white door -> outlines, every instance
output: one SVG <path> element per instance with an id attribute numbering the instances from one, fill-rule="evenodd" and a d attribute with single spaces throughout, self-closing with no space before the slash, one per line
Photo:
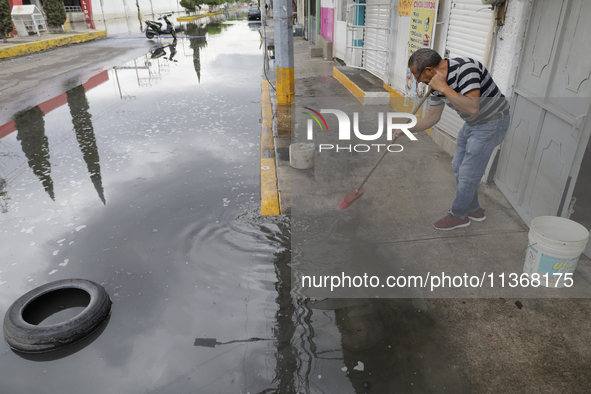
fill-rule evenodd
<path id="1" fill-rule="evenodd" d="M 338 58 L 344 61 L 346 53 L 347 27 L 346 17 L 347 15 L 347 0 L 337 0 L 336 5 L 335 19 L 334 28 L 333 47 L 334 57 Z"/>
<path id="2" fill-rule="evenodd" d="M 591 123 L 588 119 L 591 106 L 591 55 L 587 49 L 591 35 L 591 25 L 586 21 L 591 12 L 591 0 L 536 0 L 533 6 L 512 102 L 512 122 L 506 139 L 503 143 L 495 182 L 528 226 L 532 219 L 538 216 L 547 215 L 564 217 L 569 215 L 569 206 L 591 130 Z"/>
<path id="3" fill-rule="evenodd" d="M 364 48 L 363 42 L 365 26 L 365 0 L 355 0 L 355 1 L 347 4 L 346 50 L 345 59 L 346 65 L 349 67 L 362 68 L 362 63 Z"/>

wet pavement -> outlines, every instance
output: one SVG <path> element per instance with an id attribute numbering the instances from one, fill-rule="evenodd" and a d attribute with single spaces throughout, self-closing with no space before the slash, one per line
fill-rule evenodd
<path id="1" fill-rule="evenodd" d="M 49 99 L 32 97 L 17 104 L 35 106 L 2 111 L 0 228 L 4 241 L 0 249 L 0 312 L 4 313 L 17 297 L 44 283 L 67 278 L 87 278 L 103 285 L 114 302 L 109 320 L 85 341 L 59 352 L 30 357 L 12 352 L 4 341 L 0 343 L 0 388 L 9 393 L 83 392 L 168 393 L 190 392 L 207 393 L 347 393 L 384 392 L 395 385 L 403 392 L 464 386 L 451 353 L 440 351 L 446 342 L 444 332 L 431 316 L 408 300 L 313 300 L 292 298 L 289 218 L 259 216 L 259 184 L 260 83 L 263 63 L 258 22 L 247 22 L 241 14 L 234 21 L 217 20 L 183 26 L 188 39 L 164 40 L 146 53 L 89 77 L 87 82 Z M 80 305 L 50 316 L 41 326 L 64 320 L 80 312 Z M 434 339 L 425 342 L 425 333 Z"/>
<path id="2" fill-rule="evenodd" d="M 0 148 L 0 232 L 4 239 L 0 248 L 0 311 L 3 315 L 15 299 L 37 286 L 59 279 L 84 278 L 103 284 L 113 302 L 112 315 L 100 329 L 83 342 L 55 353 L 29 356 L 13 352 L 3 340 L 0 344 L 0 388 L 6 393 L 97 393 L 114 392 L 137 393 L 331 393 L 384 392 L 395 385 L 403 392 L 463 385 L 450 353 L 440 351 L 446 340 L 439 324 L 407 300 L 311 300 L 291 297 L 290 218 L 259 216 L 259 184 L 260 84 L 263 62 L 258 23 L 246 21 L 241 13 L 235 20 L 218 19 L 183 26 L 189 38 L 174 41 L 164 38 L 147 53 L 91 75 L 85 83 L 76 87 L 73 79 L 65 92 L 47 99 L 47 92 L 64 89 L 64 80 L 38 97 L 31 93 L 2 113 Z M 48 318 L 40 326 L 62 321 L 81 312 L 79 301 Z M 425 333 L 434 339 L 425 342 Z"/>
<path id="3" fill-rule="evenodd" d="M 113 301 L 112 314 L 106 323 L 86 340 L 62 351 L 41 356 L 26 356 L 13 352 L 0 340 L 0 392 L 13 393 L 395 393 L 492 392 L 491 387 L 514 387 L 516 392 L 525 392 L 533 380 L 544 386 L 543 376 L 557 377 L 553 369 L 560 367 L 563 391 L 588 392 L 586 372 L 589 359 L 577 323 L 588 316 L 585 300 L 523 300 L 523 311 L 510 299 L 487 300 L 363 299 L 315 299 L 293 297 L 290 217 L 260 217 L 259 212 L 260 83 L 264 66 L 258 22 L 246 22 L 246 13 L 235 13 L 228 22 L 223 17 L 182 25 L 184 38 L 153 41 L 118 40 L 116 57 L 86 68 L 81 76 L 58 75 L 52 84 L 29 91 L 0 112 L 0 274 L 0 313 L 4 314 L 12 302 L 27 291 L 45 283 L 66 278 L 86 278 L 103 285 Z M 346 241 L 359 224 L 346 215 L 333 234 L 359 261 L 375 252 Z M 79 312 L 79 305 L 54 314 L 40 325 L 67 318 Z M 89 54 L 97 48 L 110 48 L 115 39 L 78 46 Z M 142 53 L 129 57 L 126 45 Z M 303 94 L 313 95 L 312 79 Z M 580 384 L 563 383 L 572 377 Z M 541 366 L 533 374 L 531 365 Z"/>

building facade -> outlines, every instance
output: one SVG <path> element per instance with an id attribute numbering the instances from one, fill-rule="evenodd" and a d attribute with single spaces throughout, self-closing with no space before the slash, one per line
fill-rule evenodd
<path id="1" fill-rule="evenodd" d="M 468 56 L 482 62 L 490 71 L 496 83 L 511 103 L 512 122 L 506 139 L 493 155 L 484 180 L 494 181 L 528 226 L 533 218 L 546 215 L 568 217 L 591 229 L 591 115 L 591 54 L 583 49 L 591 35 L 591 26 L 585 22 L 591 15 L 591 1 L 581 0 L 318 0 L 321 4 L 319 34 L 333 43 L 333 56 L 349 66 L 362 68 L 381 79 L 392 97 L 401 97 L 412 102 L 417 94 L 413 78 L 406 65 L 411 52 L 421 47 L 430 47 L 447 58 Z M 457 134 L 463 123 L 455 112 L 446 108 L 439 123 L 430 132 L 431 137 L 453 156 Z M 586 254 L 591 256 L 591 248 L 588 244 Z M 325 19 L 333 14 L 332 22 Z"/>

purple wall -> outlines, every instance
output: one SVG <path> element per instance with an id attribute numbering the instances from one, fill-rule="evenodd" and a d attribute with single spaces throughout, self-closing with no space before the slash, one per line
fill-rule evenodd
<path id="1" fill-rule="evenodd" d="M 321 35 L 325 38 L 331 42 L 333 42 L 334 22 L 334 8 L 321 8 Z"/>

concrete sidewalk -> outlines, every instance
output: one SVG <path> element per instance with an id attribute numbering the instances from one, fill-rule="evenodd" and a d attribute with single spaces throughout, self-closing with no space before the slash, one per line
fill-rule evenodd
<path id="1" fill-rule="evenodd" d="M 54 34 L 31 35 L 26 37 L 9 38 L 6 43 L 0 40 L 0 59 L 10 58 L 28 54 L 66 45 L 94 40 L 107 38 L 106 30 L 90 30 L 77 32 L 76 31 Z"/>
<path id="2" fill-rule="evenodd" d="M 304 107 L 316 110 L 334 108 L 349 114 L 359 113 L 360 127 L 366 135 L 377 130 L 377 114 L 397 111 L 411 112 L 413 100 L 392 98 L 389 105 L 363 105 L 362 100 L 335 78 L 335 62 L 310 56 L 311 43 L 294 36 L 296 101 L 288 111 L 291 115 L 290 133 L 280 123 L 282 109 L 278 109 L 272 99 L 263 101 L 263 107 L 272 105 L 275 164 L 282 212 L 292 216 L 292 265 L 299 273 L 292 275 L 292 287 L 300 294 L 312 294 L 302 288 L 298 278 L 308 268 L 312 274 L 331 273 L 330 269 L 346 271 L 350 275 L 360 275 L 364 272 L 381 275 L 400 275 L 448 270 L 473 274 L 493 274 L 496 281 L 501 273 L 522 274 L 529 230 L 494 184 L 481 184 L 479 188 L 480 203 L 486 210 L 487 220 L 454 231 L 436 231 L 431 224 L 446 214 L 455 196 L 455 183 L 450 156 L 425 133 L 419 133 L 416 143 L 403 138 L 404 152 L 388 154 L 365 185 L 366 193 L 347 210 L 338 210 L 339 202 L 358 186 L 378 157 L 378 152 L 357 152 L 350 148 L 318 150 L 320 144 L 335 145 L 335 134 L 339 126 L 334 115 L 325 115 L 329 131 L 323 131 L 314 121 L 315 167 L 308 170 L 291 169 L 289 165 L 289 144 L 307 141 L 307 123 L 310 118 Z M 541 289 L 510 287 L 507 282 L 487 292 L 467 289 L 430 294 L 420 289 L 389 294 L 380 289 L 334 293 L 315 289 L 314 296 L 323 296 L 340 307 L 352 302 L 348 297 L 411 297 L 417 309 L 435 318 L 452 339 L 445 350 L 455 353 L 460 363 L 449 368 L 461 372 L 469 384 L 469 390 L 449 388 L 450 392 L 494 393 L 556 392 L 591 393 L 591 377 L 587 372 L 591 357 L 591 346 L 586 333 L 591 327 L 588 317 L 591 313 L 591 263 L 582 255 L 573 278 L 576 284 L 572 289 Z M 370 81 L 362 72 L 338 67 L 337 71 Z M 430 341 L 418 334 L 417 340 Z M 368 142 L 387 143 L 383 136 L 379 141 Z"/>

